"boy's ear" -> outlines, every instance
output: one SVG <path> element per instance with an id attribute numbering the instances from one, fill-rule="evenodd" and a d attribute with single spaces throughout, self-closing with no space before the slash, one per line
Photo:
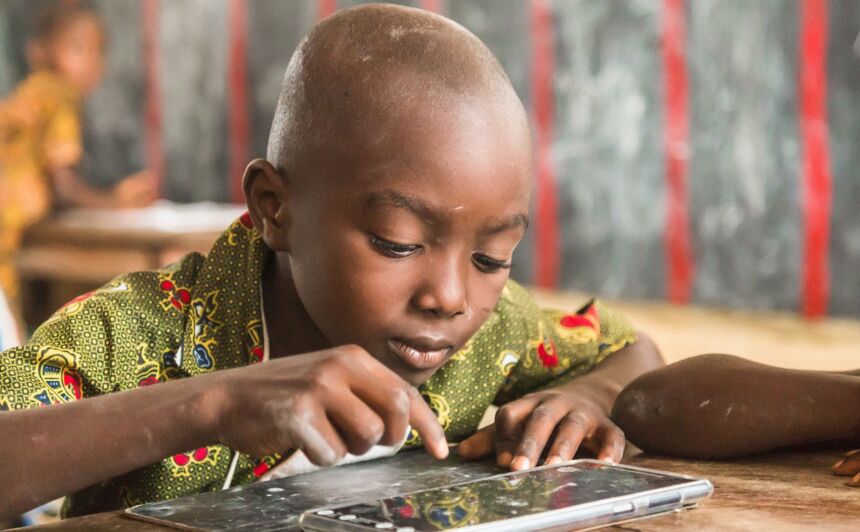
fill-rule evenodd
<path id="1" fill-rule="evenodd" d="M 278 251 L 289 251 L 288 236 L 291 220 L 288 204 L 288 183 L 285 177 L 278 172 L 271 163 L 264 159 L 255 159 L 247 166 L 243 178 L 243 189 L 247 206 L 255 227 L 261 234 L 264 241 L 271 250 Z"/>

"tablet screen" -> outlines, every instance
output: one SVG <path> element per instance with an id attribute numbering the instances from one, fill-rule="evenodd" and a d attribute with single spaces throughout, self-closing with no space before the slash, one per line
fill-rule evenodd
<path id="1" fill-rule="evenodd" d="M 671 475 L 628 469 L 592 461 L 578 461 L 571 464 L 509 474 L 448 487 L 418 492 L 408 495 L 379 500 L 374 503 L 352 505 L 337 509 L 339 514 L 353 514 L 360 523 L 365 520 L 390 522 L 397 528 L 421 530 L 442 530 L 509 519 L 672 486 L 691 483 L 690 479 Z M 677 503 L 681 498 L 677 497 L 666 503 Z"/>

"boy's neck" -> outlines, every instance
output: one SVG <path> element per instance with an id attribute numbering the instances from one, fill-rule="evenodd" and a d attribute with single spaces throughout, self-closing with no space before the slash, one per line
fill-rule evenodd
<path id="1" fill-rule="evenodd" d="M 309 316 L 300 299 L 294 285 L 288 262 L 275 253 L 271 253 L 264 268 L 261 285 L 266 331 L 269 337 L 269 359 L 322 350 L 331 346 Z"/>

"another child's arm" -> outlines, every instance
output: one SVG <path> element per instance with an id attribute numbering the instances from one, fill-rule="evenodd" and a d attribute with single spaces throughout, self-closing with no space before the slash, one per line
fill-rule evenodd
<path id="1" fill-rule="evenodd" d="M 359 347 L 346 346 L 269 362 L 51 406 L 0 412 L 0 474 L 3 490 L 0 519 L 11 516 L 50 500 L 158 461 L 172 454 L 218 442 L 256 457 L 299 448 L 315 463 L 326 466 L 342 458 L 347 451 L 359 455 L 378 442 L 393 444 L 401 440 L 408 423 L 419 432 L 429 452 L 440 459 L 448 454 L 444 433 L 435 416 L 417 391 Z"/>
<path id="2" fill-rule="evenodd" d="M 53 182 L 55 194 L 59 204 L 64 206 L 98 208 L 126 208 L 143 207 L 152 203 L 157 197 L 157 183 L 149 172 L 143 171 L 127 177 L 110 189 L 104 190 L 93 187 L 84 182 L 73 168 L 67 167 L 60 167 L 50 171 Z"/>
<path id="3" fill-rule="evenodd" d="M 117 208 L 140 207 L 151 204 L 157 197 L 157 181 L 147 170 L 127 177 L 112 188 L 104 190 L 90 186 L 82 179 L 76 169 L 83 155 L 84 149 L 82 138 L 78 105 L 71 100 L 61 98 L 55 101 L 46 123 L 41 138 L 41 155 L 45 166 L 45 170 L 52 182 L 56 202 L 61 206 L 100 208 Z"/>
<path id="4" fill-rule="evenodd" d="M 495 450 L 499 465 L 518 470 L 536 466 L 543 451 L 548 448 L 547 463 L 554 463 L 571 459 L 581 445 L 602 459 L 620 462 L 625 446 L 625 435 L 608 417 L 616 397 L 625 385 L 643 373 L 663 365 L 662 359 L 656 347 L 647 336 L 640 334 L 638 341 L 608 356 L 587 374 L 568 383 L 526 395 L 520 399 L 503 405 L 496 414 L 495 423 L 481 430 L 460 444 L 459 453 L 467 458 L 477 458 L 491 453 Z"/>
<path id="5" fill-rule="evenodd" d="M 632 442 L 646 451 L 693 458 L 729 458 L 784 447 L 845 440 L 860 440 L 860 378 L 847 374 L 781 369 L 726 355 L 705 355 L 689 359 L 643 375 L 625 388 L 614 405 L 613 418 Z"/>

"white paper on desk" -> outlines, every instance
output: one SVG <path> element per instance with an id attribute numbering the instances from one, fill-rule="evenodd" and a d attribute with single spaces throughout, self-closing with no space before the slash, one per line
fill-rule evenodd
<path id="1" fill-rule="evenodd" d="M 297 450 L 288 458 L 280 463 L 260 477 L 260 481 L 264 481 L 288 477 L 320 470 L 325 468 L 312 464 L 301 450 Z M 374 459 L 392 456 L 398 452 L 402 447 L 411 431 L 411 427 L 407 427 L 406 433 L 400 443 L 392 446 L 379 445 L 375 445 L 365 453 L 359 456 L 348 454 L 341 460 L 330 467 L 335 467 L 346 464 L 372 460 Z"/>

